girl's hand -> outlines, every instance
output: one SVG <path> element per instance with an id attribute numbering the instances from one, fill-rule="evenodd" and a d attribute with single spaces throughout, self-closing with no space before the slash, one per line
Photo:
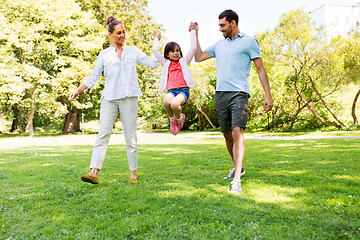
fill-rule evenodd
<path id="1" fill-rule="evenodd" d="M 157 37 L 159 41 L 160 41 L 162 37 L 160 32 L 159 32 L 154 36 Z"/>

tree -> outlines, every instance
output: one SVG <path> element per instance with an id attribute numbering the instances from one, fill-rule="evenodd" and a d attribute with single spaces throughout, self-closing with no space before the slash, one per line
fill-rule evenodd
<path id="1" fill-rule="evenodd" d="M 106 18 L 111 15 L 122 21 L 125 26 L 126 32 L 126 45 L 134 45 L 143 51 L 148 55 L 152 55 L 152 45 L 154 37 L 157 32 L 161 31 L 161 27 L 153 21 L 147 10 L 148 1 L 144 0 L 124 0 L 120 1 L 106 0 L 77 0 L 83 11 L 92 12 L 95 16 L 98 23 L 104 26 L 104 30 L 106 33 Z M 158 122 L 158 118 L 163 117 L 161 94 L 157 90 L 158 86 L 157 82 L 160 77 L 161 72 L 150 68 L 139 65 L 137 68 L 139 82 L 143 95 L 140 99 L 139 104 L 139 112 L 140 118 L 154 123 Z M 109 43 L 105 37 L 103 47 L 107 47 Z"/>
<path id="2" fill-rule="evenodd" d="M 21 79 L 21 102 L 15 103 L 14 107 L 21 104 L 23 107 L 27 121 L 25 130 L 32 136 L 34 135 L 33 127 L 33 123 L 35 111 L 41 109 L 41 105 L 48 106 L 48 102 L 55 102 L 59 92 L 66 92 L 58 88 L 55 92 L 54 87 L 60 86 L 57 82 L 57 75 L 66 69 L 73 67 L 73 61 L 78 58 L 84 61 L 91 59 L 95 53 L 99 50 L 102 45 L 103 40 L 100 26 L 96 21 L 91 13 L 88 13 L 81 10 L 77 3 L 72 0 L 65 0 L 60 2 L 48 0 L 43 1 L 37 0 L 33 1 L 5 0 L 4 7 L 0 10 L 4 21 L 1 21 L 0 26 L 3 31 L 0 38 L 2 43 L 9 46 L 5 54 L 12 57 L 16 60 L 17 64 L 13 66 L 8 65 L 17 77 Z M 46 102 L 38 102 L 41 98 Z"/>
<path id="3" fill-rule="evenodd" d="M 191 66 L 191 69 L 196 85 L 195 87 L 191 89 L 191 99 L 189 100 L 189 104 L 194 104 L 197 112 L 196 117 L 197 115 L 199 126 L 199 130 L 204 130 L 205 124 L 201 116 L 203 116 L 212 128 L 216 130 L 217 128 L 213 121 L 216 121 L 216 114 L 214 100 L 214 96 L 216 81 L 216 64 L 214 60 L 204 62 Z"/>
<path id="4" fill-rule="evenodd" d="M 20 114 L 22 111 L 20 110 L 21 106 L 21 101 L 23 97 L 25 88 L 24 83 L 21 78 L 17 76 L 15 70 L 17 69 L 18 65 L 17 61 L 12 57 L 8 55 L 9 47 L 4 40 L 0 44 L 0 56 L 2 56 L 0 59 L 0 108 L 5 115 L 6 119 L 12 120 L 12 125 L 10 131 L 11 133 L 18 131 L 19 122 L 21 118 Z M 0 36 L 2 33 L 0 31 Z"/>
<path id="5" fill-rule="evenodd" d="M 102 76 L 94 88 L 84 92 L 74 103 L 68 99 L 70 92 L 83 82 L 90 72 L 99 52 L 109 45 L 105 21 L 107 16 L 114 15 L 124 22 L 127 29 L 128 45 L 135 45 L 148 54 L 151 53 L 153 35 L 160 30 L 160 26 L 154 23 L 146 10 L 147 1 L 139 0 L 125 0 L 121 1 L 103 0 L 92 1 L 86 0 L 70 0 L 58 1 L 54 0 L 36 1 L 5 0 L 0 11 L 0 25 L 1 63 L 0 81 L 2 92 L 0 107 L 13 121 L 14 130 L 23 117 L 26 121 L 25 127 L 33 135 L 33 123 L 43 124 L 47 122 L 62 123 L 58 119 L 64 117 L 62 129 L 63 134 L 72 133 L 74 128 L 79 131 L 80 112 L 85 112 L 88 121 L 98 117 L 99 102 L 104 81 Z M 140 85 L 148 101 L 143 103 L 139 108 L 150 109 L 155 89 L 153 82 L 156 77 L 150 69 L 143 67 L 138 68 Z M 146 112 L 140 109 L 140 113 L 146 115 Z"/>
<path id="6" fill-rule="evenodd" d="M 346 79 L 348 83 L 352 83 L 356 85 L 360 83 L 360 34 L 359 29 L 355 29 L 351 36 L 347 39 L 345 47 L 346 51 L 344 51 L 345 57 L 345 61 L 344 65 L 346 72 L 347 79 Z M 359 98 L 360 94 L 360 89 L 358 89 L 358 90 L 354 97 L 351 110 L 351 117 L 352 115 L 354 125 L 358 125 L 359 123 L 358 119 L 356 115 L 356 104 Z"/>
<path id="7" fill-rule="evenodd" d="M 262 45 L 265 50 L 263 56 L 265 60 L 269 57 L 270 63 L 265 63 L 265 67 L 269 67 L 269 72 L 270 78 L 277 75 L 281 77 L 275 79 L 280 80 L 280 84 L 272 82 L 275 86 L 273 121 L 268 127 L 275 126 L 279 123 L 281 118 L 283 123 L 290 123 L 289 128 L 293 127 L 302 112 L 306 109 L 310 111 L 313 117 L 322 124 L 334 126 L 338 128 L 349 127 L 335 112 L 336 104 L 331 98 L 340 88 L 344 81 L 345 75 L 344 68 L 343 39 L 340 38 L 334 39 L 330 42 L 323 42 L 313 34 L 308 15 L 301 9 L 294 11 L 290 11 L 282 16 L 279 24 L 272 33 L 265 35 L 258 35 Z M 273 73 L 279 70 L 280 74 Z M 281 93 L 277 94 L 279 88 Z"/>
<path id="8" fill-rule="evenodd" d="M 256 36 L 256 37 L 260 43 L 261 52 L 263 61 L 270 83 L 274 105 L 272 111 L 267 113 L 263 112 L 263 103 L 265 95 L 261 86 L 254 66 L 251 71 L 249 81 L 251 88 L 248 113 L 249 117 L 249 128 L 259 128 L 262 126 L 269 130 L 275 128 L 281 128 L 285 127 L 292 128 L 291 124 L 292 119 L 296 119 L 303 107 L 297 98 L 296 93 L 289 87 L 287 79 L 291 71 L 291 67 L 286 62 L 285 58 L 280 53 L 280 46 L 278 38 L 275 31 L 268 30 Z"/>

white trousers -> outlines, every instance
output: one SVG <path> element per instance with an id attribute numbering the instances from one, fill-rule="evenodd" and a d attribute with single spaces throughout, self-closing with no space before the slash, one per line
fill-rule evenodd
<path id="1" fill-rule="evenodd" d="M 99 132 L 93 149 L 91 161 L 90 168 L 96 168 L 101 170 L 103 164 L 107 149 L 108 144 L 114 124 L 119 113 L 123 127 L 123 131 L 125 138 L 127 153 L 128 162 L 130 171 L 134 171 L 138 169 L 138 157 L 137 134 L 137 127 L 138 105 L 138 97 L 127 97 L 127 98 L 111 101 L 107 101 L 103 98 L 101 102 L 100 115 L 100 119 Z"/>

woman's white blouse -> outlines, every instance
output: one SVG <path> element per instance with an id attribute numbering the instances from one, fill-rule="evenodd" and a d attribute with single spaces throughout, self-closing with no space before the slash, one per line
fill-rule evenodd
<path id="1" fill-rule="evenodd" d="M 158 62 L 153 58 L 148 56 L 143 52 L 134 46 L 125 46 L 124 44 L 121 58 L 120 59 L 115 51 L 117 49 L 111 46 L 101 51 L 95 63 L 95 66 L 90 75 L 84 82 L 87 88 L 93 87 L 95 83 L 103 72 L 106 79 L 105 86 L 102 97 L 108 101 L 129 97 L 142 96 L 138 81 L 136 68 L 138 63 L 139 64 L 153 68 L 158 67 Z"/>

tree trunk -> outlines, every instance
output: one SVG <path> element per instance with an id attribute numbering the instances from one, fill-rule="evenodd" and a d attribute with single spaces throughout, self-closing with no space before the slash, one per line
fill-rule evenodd
<path id="1" fill-rule="evenodd" d="M 298 95 L 306 107 L 312 112 L 316 119 L 317 119 L 323 124 L 334 126 L 338 127 L 336 128 L 340 128 L 343 126 L 335 122 L 330 122 L 332 121 L 325 120 L 319 116 L 316 112 L 307 101 L 306 101 L 297 87 L 296 80 L 295 82 L 295 88 L 297 92 Z"/>
<path id="2" fill-rule="evenodd" d="M 297 99 L 298 107 L 296 112 L 292 118 L 291 123 L 289 128 L 290 130 L 292 129 L 299 114 L 301 112 L 300 103 L 299 96 Z"/>
<path id="3" fill-rule="evenodd" d="M 359 123 L 358 120 L 356 116 L 355 109 L 356 111 L 356 103 L 359 97 L 360 93 L 360 88 L 359 90 L 355 96 L 354 100 L 353 101 L 351 114 L 353 118 L 355 126 L 356 125 L 360 124 Z"/>
<path id="4" fill-rule="evenodd" d="M 81 132 L 81 128 L 80 124 L 81 120 L 81 114 L 74 113 L 76 114 L 75 129 L 76 132 Z"/>
<path id="5" fill-rule="evenodd" d="M 339 123 L 347 129 L 349 129 L 349 126 L 338 117 L 334 112 L 326 103 L 322 96 L 318 90 L 316 86 L 316 84 L 310 74 L 309 73 L 309 78 L 313 87 L 313 88 L 320 99 L 322 103 L 325 107 L 332 115 L 338 123 Z"/>
<path id="6" fill-rule="evenodd" d="M 196 115 L 198 119 L 199 123 L 198 128 L 198 130 L 203 131 L 204 127 L 204 125 L 200 114 L 199 113 L 198 111 L 196 114 Z"/>
<path id="7" fill-rule="evenodd" d="M 17 117 L 13 117 L 15 118 L 13 119 L 11 128 L 10 132 L 13 133 L 17 132 L 18 128 L 18 124 L 19 120 Z"/>
<path id="8" fill-rule="evenodd" d="M 17 107 L 17 105 L 13 105 L 12 108 L 14 116 L 12 121 L 12 125 L 10 131 L 12 133 L 13 133 L 17 132 L 18 128 L 19 118 L 19 111 Z"/>
<path id="9" fill-rule="evenodd" d="M 301 103 L 300 105 L 301 101 L 300 102 L 299 98 L 297 98 L 298 106 L 298 108 L 296 112 L 291 121 L 291 124 L 289 128 L 291 130 L 293 127 L 298 116 L 302 109 L 304 109 L 307 105 L 308 104 L 312 101 L 311 100 L 309 101 L 301 107 L 300 108 Z"/>
<path id="10" fill-rule="evenodd" d="M 66 102 L 66 98 L 65 96 L 61 96 L 60 99 L 62 104 L 67 107 L 68 112 L 65 117 L 65 121 L 61 132 L 60 134 L 65 134 L 74 133 L 74 126 L 76 125 L 77 117 L 78 114 L 71 110 L 71 104 L 69 104 Z"/>
<path id="11" fill-rule="evenodd" d="M 33 89 L 29 89 L 31 96 L 31 102 L 30 111 L 28 117 L 27 126 L 26 124 L 25 132 L 29 134 L 30 137 L 34 137 L 33 121 L 35 110 L 35 88 L 31 88 Z"/>
<path id="12" fill-rule="evenodd" d="M 196 106 L 198 110 L 207 120 L 214 130 L 216 130 L 216 128 L 209 118 L 208 117 L 202 110 L 201 107 L 200 108 L 197 104 Z M 201 121 L 200 118 L 199 116 L 199 121 Z"/>
<path id="13" fill-rule="evenodd" d="M 69 111 L 66 115 L 64 125 L 60 134 L 65 134 L 74 133 L 74 127 L 76 120 L 76 118 L 77 114 L 71 111 Z"/>

